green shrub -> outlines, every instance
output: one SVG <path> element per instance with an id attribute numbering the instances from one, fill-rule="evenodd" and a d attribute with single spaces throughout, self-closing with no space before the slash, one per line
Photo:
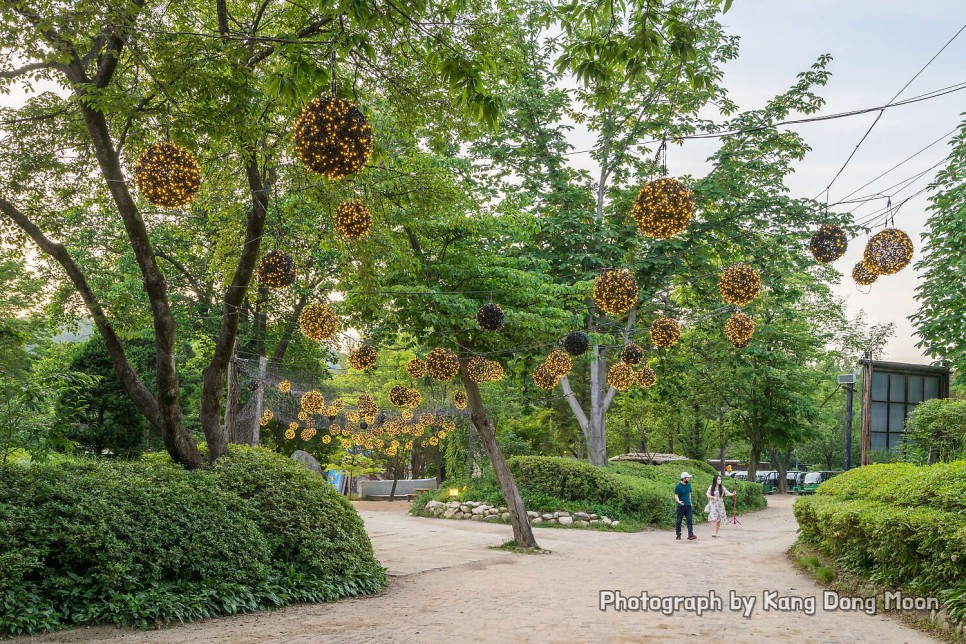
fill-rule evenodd
<path id="1" fill-rule="evenodd" d="M 53 464 L 21 463 L 0 468 L 0 591 L 0 634 L 19 634 L 83 624 L 107 623 L 143 627 L 173 621 L 186 621 L 217 615 L 275 607 L 299 601 L 321 601 L 378 590 L 384 582 L 384 572 L 374 558 L 360 519 L 348 503 L 322 479 L 286 459 L 263 450 L 235 449 L 210 470 L 189 472 L 169 464 L 94 460 Z"/>

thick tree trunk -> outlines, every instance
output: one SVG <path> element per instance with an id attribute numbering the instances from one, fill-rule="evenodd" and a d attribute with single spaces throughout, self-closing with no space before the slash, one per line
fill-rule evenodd
<path id="1" fill-rule="evenodd" d="M 757 470 L 762 453 L 762 447 L 759 441 L 753 441 L 751 447 L 750 460 L 747 472 L 748 481 L 754 482 Z"/>
<path id="2" fill-rule="evenodd" d="M 530 525 L 523 501 L 510 469 L 497 441 L 488 416 L 484 408 L 478 385 L 467 376 L 468 357 L 460 356 L 461 377 L 467 396 L 471 420 L 479 435 L 498 480 L 510 515 L 515 544 L 523 548 L 538 548 Z"/>

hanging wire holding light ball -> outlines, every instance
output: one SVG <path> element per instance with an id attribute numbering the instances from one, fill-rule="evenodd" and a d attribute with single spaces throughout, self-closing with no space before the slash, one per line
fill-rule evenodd
<path id="1" fill-rule="evenodd" d="M 159 207 L 170 208 L 183 206 L 191 202 L 199 192 L 201 183 L 201 175 L 199 166 L 193 155 L 180 145 L 167 141 L 149 146 L 136 161 L 134 167 L 135 182 L 142 197 L 149 202 Z"/>
<path id="2" fill-rule="evenodd" d="M 854 266 L 851 274 L 854 281 L 861 286 L 869 286 L 877 281 L 878 277 L 877 273 L 870 270 L 864 261 L 860 261 Z"/>
<path id="3" fill-rule="evenodd" d="M 636 378 L 634 370 L 630 365 L 624 362 L 615 362 L 609 369 L 607 375 L 607 383 L 619 392 L 625 392 L 636 382 Z"/>
<path id="4" fill-rule="evenodd" d="M 761 291 L 761 283 L 760 274 L 758 270 L 746 264 L 739 263 L 726 268 L 722 273 L 719 280 L 719 290 L 724 300 L 735 306 L 745 306 L 757 298 Z"/>
<path id="5" fill-rule="evenodd" d="M 574 330 L 568 333 L 563 340 L 563 346 L 565 351 L 573 356 L 579 356 L 585 353 L 589 347 L 589 339 L 586 333 Z"/>
<path id="6" fill-rule="evenodd" d="M 352 200 L 340 204 L 333 214 L 333 223 L 340 236 L 344 239 L 355 241 L 364 238 L 370 231 L 372 227 L 372 215 L 366 206 L 360 200 Z"/>
<path id="7" fill-rule="evenodd" d="M 873 235 L 866 244 L 863 257 L 863 262 L 869 271 L 881 275 L 892 275 L 906 267 L 912 260 L 914 253 L 914 246 L 909 236 L 905 232 L 895 228 L 887 228 Z"/>
<path id="8" fill-rule="evenodd" d="M 490 302 L 481 306 L 477 313 L 477 322 L 480 328 L 487 331 L 498 331 L 504 326 L 505 320 L 505 313 L 498 304 Z"/>
<path id="9" fill-rule="evenodd" d="M 606 269 L 598 276 L 593 289 L 593 300 L 598 309 L 611 315 L 618 316 L 628 312 L 637 303 L 638 293 L 636 280 L 627 269 Z"/>
<path id="10" fill-rule="evenodd" d="M 621 361 L 630 365 L 637 365 L 644 359 L 644 351 L 640 346 L 633 342 L 630 342 L 621 349 L 620 356 Z"/>
<path id="11" fill-rule="evenodd" d="M 840 226 L 829 224 L 824 224 L 813 234 L 810 240 L 810 250 L 817 262 L 824 263 L 829 263 L 838 259 L 846 252 L 848 245 L 848 239 L 845 231 Z"/>
<path id="12" fill-rule="evenodd" d="M 324 341 L 330 339 L 340 328 L 340 320 L 325 303 L 316 303 L 305 307 L 299 317 L 298 323 L 301 330 L 305 336 L 314 341 Z"/>
<path id="13" fill-rule="evenodd" d="M 309 170 L 332 179 L 341 179 L 362 169 L 368 161 L 372 152 L 372 131 L 367 119 L 357 107 L 348 101 L 334 96 L 317 98 L 304 107 L 295 124 L 293 135 L 296 153 Z"/>
<path id="14" fill-rule="evenodd" d="M 347 362 L 352 369 L 359 371 L 365 371 L 375 366 L 378 358 L 378 352 L 373 346 L 364 345 L 349 352 L 347 356 Z"/>
<path id="15" fill-rule="evenodd" d="M 684 230 L 693 216 L 694 204 L 691 191 L 673 178 L 666 177 L 647 183 L 640 191 L 631 209 L 631 213 L 635 219 L 638 231 L 645 236 L 658 239 L 667 239 Z"/>
<path id="16" fill-rule="evenodd" d="M 456 353 L 449 349 L 440 347 L 432 350 L 427 356 L 426 360 L 427 372 L 430 377 L 434 379 L 443 381 L 450 380 L 458 374 L 459 370 L 459 361 Z"/>
<path id="17" fill-rule="evenodd" d="M 680 339 L 681 335 L 681 326 L 674 320 L 667 317 L 661 317 L 654 320 L 650 328 L 649 333 L 652 343 L 656 346 L 664 348 L 670 348 L 676 345 Z"/>
<path id="18" fill-rule="evenodd" d="M 744 313 L 739 311 L 732 315 L 727 321 L 725 325 L 725 334 L 736 348 L 742 349 L 749 346 L 755 330 L 755 322 L 751 317 Z"/>
<path id="19" fill-rule="evenodd" d="M 636 375 L 637 384 L 643 389 L 648 389 L 656 383 L 657 379 L 655 371 L 647 365 L 644 365 L 637 370 Z"/>
<path id="20" fill-rule="evenodd" d="M 286 288 L 295 282 L 297 273 L 294 259 L 288 254 L 279 250 L 272 250 L 262 257 L 256 267 L 255 274 L 261 284 L 273 289 Z"/>

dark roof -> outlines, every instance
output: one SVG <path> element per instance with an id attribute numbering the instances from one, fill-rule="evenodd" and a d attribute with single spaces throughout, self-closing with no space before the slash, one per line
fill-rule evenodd
<path id="1" fill-rule="evenodd" d="M 878 371 L 884 371 L 902 373 L 934 375 L 939 375 L 948 376 L 950 372 L 949 368 L 944 366 L 915 364 L 872 360 L 871 364 L 873 372 Z M 869 365 L 870 361 L 864 358 L 859 360 L 859 363 L 863 365 Z"/>

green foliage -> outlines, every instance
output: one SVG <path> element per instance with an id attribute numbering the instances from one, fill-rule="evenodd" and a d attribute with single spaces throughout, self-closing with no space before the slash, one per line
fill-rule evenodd
<path id="1" fill-rule="evenodd" d="M 922 462 L 949 461 L 966 459 L 966 399 L 941 399 L 937 398 L 925 401 L 918 405 L 907 421 L 906 434 L 902 449 L 904 453 L 913 457 Z"/>
<path id="2" fill-rule="evenodd" d="M 951 588 L 966 575 L 966 511 L 966 498 L 962 493 L 966 480 L 966 461 L 925 467 L 903 464 L 866 466 L 844 473 L 823 484 L 814 496 L 801 498 L 795 502 L 794 512 L 801 529 L 801 538 L 836 558 L 843 567 L 869 575 L 876 582 L 923 592 L 936 592 Z"/>
<path id="3" fill-rule="evenodd" d="M 71 625 L 105 623 L 143 627 L 281 606 L 302 601 L 320 601 L 377 591 L 384 582 L 384 572 L 374 558 L 359 516 L 325 481 L 286 459 L 263 450 L 235 449 L 212 470 L 188 472 L 169 464 L 91 460 L 49 464 L 15 464 L 0 468 L 0 537 L 5 545 L 0 561 L 0 633 L 9 635 L 61 628 Z"/>

